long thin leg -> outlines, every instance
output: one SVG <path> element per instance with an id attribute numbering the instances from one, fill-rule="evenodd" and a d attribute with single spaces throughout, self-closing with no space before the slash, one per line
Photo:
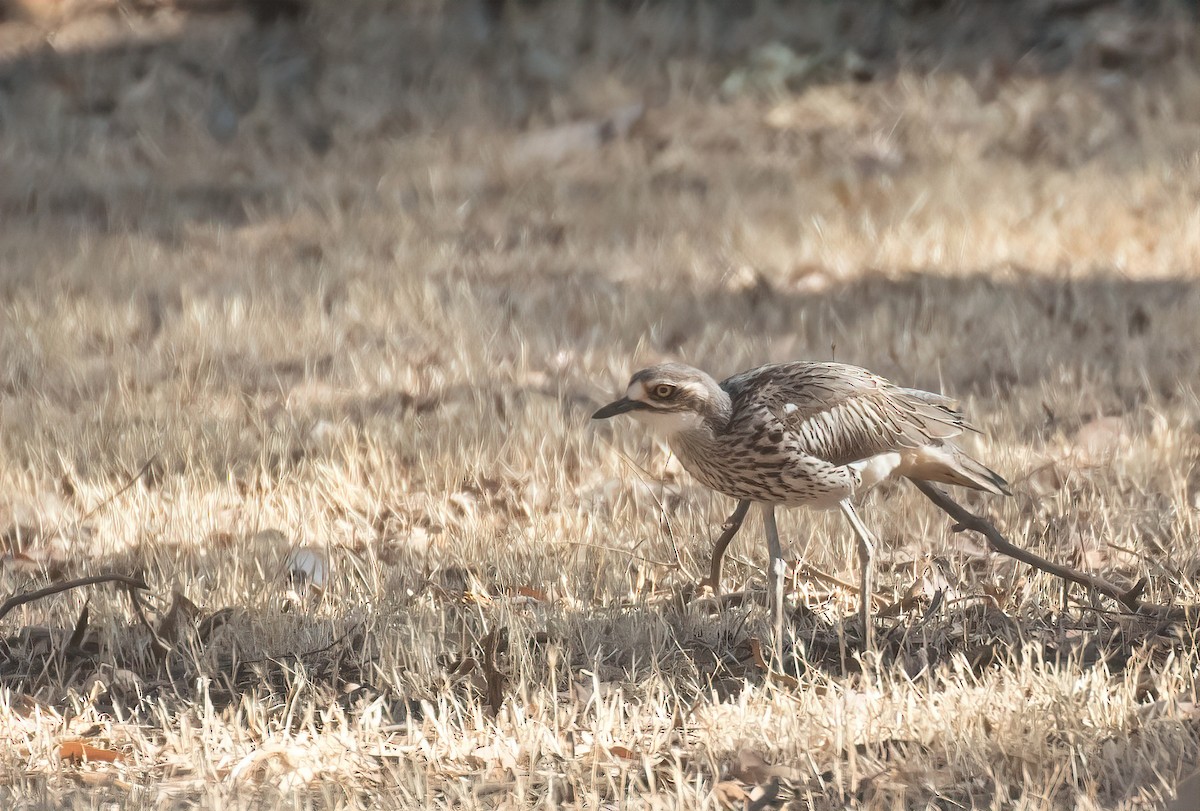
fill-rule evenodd
<path id="1" fill-rule="evenodd" d="M 750 500 L 740 500 L 734 511 L 726 520 L 723 526 L 723 532 L 716 542 L 713 549 L 710 567 L 710 574 L 707 582 L 715 594 L 720 594 L 720 583 L 723 558 L 727 548 L 740 529 L 751 504 Z"/>
<path id="2" fill-rule="evenodd" d="M 769 558 L 770 605 L 772 611 L 773 629 L 773 648 L 777 665 L 782 666 L 783 628 L 783 594 L 785 566 L 774 513 L 774 504 L 760 504 L 768 546 Z"/>
<path id="3" fill-rule="evenodd" d="M 848 499 L 844 499 L 838 504 L 849 521 L 858 539 L 858 549 L 860 568 L 860 618 L 863 628 L 864 651 L 873 648 L 872 600 L 873 595 L 872 574 L 872 562 L 874 543 L 871 535 Z"/>

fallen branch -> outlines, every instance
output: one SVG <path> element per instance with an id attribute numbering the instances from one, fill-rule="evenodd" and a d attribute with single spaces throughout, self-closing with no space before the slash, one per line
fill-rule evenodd
<path id="1" fill-rule="evenodd" d="M 37 590 L 15 595 L 6 600 L 0 607 L 0 621 L 16 607 L 50 596 L 73 589 L 102 583 L 111 582 L 119 583 L 131 588 L 146 590 L 150 587 L 140 578 L 116 574 L 104 574 L 85 577 L 60 583 Z"/>
<path id="2" fill-rule="evenodd" d="M 1123 589 L 1097 576 L 1054 563 L 1007 540 L 992 523 L 964 508 L 938 487 L 928 482 L 912 479 L 913 483 L 924 495 L 956 521 L 955 531 L 971 530 L 984 536 L 992 550 L 1017 560 L 1066 581 L 1080 585 L 1114 599 L 1133 612 L 1152 614 L 1167 621 L 1187 620 L 1196 611 L 1183 607 L 1162 605 L 1144 601 L 1140 598 L 1147 585 L 1146 578 L 1140 578 L 1130 589 Z"/>

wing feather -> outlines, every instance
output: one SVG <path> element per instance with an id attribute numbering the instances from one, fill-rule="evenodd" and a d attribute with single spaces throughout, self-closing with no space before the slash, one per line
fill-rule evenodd
<path id="1" fill-rule="evenodd" d="M 935 445 L 972 428 L 955 408 L 953 400 L 940 394 L 898 387 L 862 368 L 842 364 L 797 362 L 764 366 L 734 377 L 721 384 L 732 396 L 739 409 L 767 410 L 783 428 L 798 438 L 808 454 L 840 466 L 891 451 Z"/>

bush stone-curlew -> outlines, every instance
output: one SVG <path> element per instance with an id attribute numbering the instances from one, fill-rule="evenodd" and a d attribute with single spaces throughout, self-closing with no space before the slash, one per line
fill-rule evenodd
<path id="1" fill-rule="evenodd" d="M 775 520 L 776 506 L 839 507 L 857 536 L 860 562 L 861 614 L 865 647 L 871 647 L 872 537 L 853 507 L 851 499 L 891 475 L 950 484 L 998 494 L 1010 494 L 1005 480 L 954 445 L 952 438 L 971 428 L 948 396 L 898 386 L 862 368 L 838 363 L 792 362 L 759 366 L 718 382 L 703 371 L 673 362 L 640 370 L 632 378 L 624 396 L 596 411 L 592 419 L 605 419 L 625 413 L 664 433 L 683 467 L 707 487 L 739 501 L 714 552 L 713 579 L 719 578 L 720 558 L 751 503 L 760 505 L 770 557 L 771 602 L 777 656 L 782 645 L 784 560 Z"/>

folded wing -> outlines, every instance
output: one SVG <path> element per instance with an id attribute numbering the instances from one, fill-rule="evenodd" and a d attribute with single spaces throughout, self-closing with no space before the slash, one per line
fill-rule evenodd
<path id="1" fill-rule="evenodd" d="M 740 397 L 743 407 L 765 408 L 775 417 L 779 425 L 799 440 L 804 452 L 838 466 L 860 462 L 884 453 L 899 452 L 901 459 L 897 472 L 908 477 L 964 486 L 1000 494 L 1008 494 L 1007 484 L 1000 476 L 966 454 L 949 440 L 967 430 L 975 430 L 954 407 L 955 401 L 940 394 L 899 387 L 859 367 L 832 363 L 789 363 L 766 366 L 725 381 L 722 385 L 731 391 L 756 392 L 754 404 Z"/>

